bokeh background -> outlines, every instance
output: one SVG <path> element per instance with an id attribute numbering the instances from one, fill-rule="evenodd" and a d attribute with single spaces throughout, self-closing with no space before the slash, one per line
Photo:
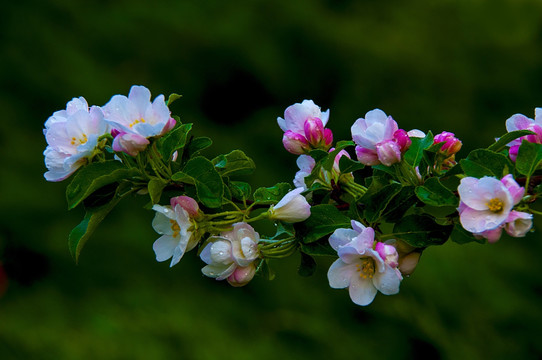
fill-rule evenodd
<path id="1" fill-rule="evenodd" d="M 132 83 L 146 85 L 154 95 L 176 92 L 184 96 L 170 108 L 186 122 L 193 122 L 195 135 L 212 137 L 215 143 L 205 154 L 211 157 L 239 147 L 255 159 L 258 169 L 248 180 L 256 186 L 272 185 L 278 181 L 291 181 L 296 170 L 295 157 L 284 150 L 276 120 L 289 105 L 309 98 L 332 113 L 329 122 L 337 140 L 348 138 L 352 122 L 377 107 L 392 115 L 402 128 L 453 132 L 465 142 L 459 158 L 475 148 L 486 146 L 505 131 L 504 121 L 515 112 L 533 116 L 535 106 L 542 106 L 542 3 L 538 0 L 424 0 L 169 1 L 139 1 L 21 0 L 4 3 L 0 12 L 0 258 L 4 265 L 0 273 L 0 359 L 347 359 L 355 358 L 506 359 L 536 359 L 542 357 L 542 228 L 522 239 L 505 238 L 493 245 L 446 245 L 426 250 L 416 273 L 402 282 L 400 295 L 378 296 L 369 308 L 355 306 L 344 291 L 330 289 L 325 275 L 332 259 L 320 259 L 318 272 L 308 279 L 297 275 L 298 257 L 273 263 L 278 277 L 272 282 L 259 278 L 240 290 L 200 275 L 201 262 L 192 252 L 173 268 L 155 261 L 151 243 L 158 237 L 151 228 L 152 211 L 142 210 L 143 200 L 127 200 L 108 217 L 84 249 L 79 266 L 73 263 L 67 247 L 67 236 L 83 215 L 80 209 L 67 212 L 64 196 L 66 183 L 47 183 L 43 178 L 43 122 L 73 97 L 84 96 L 90 104 L 104 105 L 113 94 L 127 94 Z"/>

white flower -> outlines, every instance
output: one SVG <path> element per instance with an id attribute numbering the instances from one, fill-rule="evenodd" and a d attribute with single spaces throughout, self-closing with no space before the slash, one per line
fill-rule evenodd
<path id="1" fill-rule="evenodd" d="M 299 187 L 286 194 L 275 206 L 271 206 L 269 210 L 270 219 L 279 220 L 292 223 L 304 221 L 310 216 L 310 206 L 304 196 L 300 194 L 305 190 L 301 187 Z"/>
<path id="2" fill-rule="evenodd" d="M 88 158 L 92 158 L 99 137 L 107 132 L 107 126 L 103 118 L 103 113 L 99 107 L 93 106 L 89 109 L 87 102 L 83 97 L 72 99 L 67 105 L 66 110 L 56 111 L 45 123 L 44 133 L 48 145 L 44 152 L 45 158 L 45 163 L 48 170 L 43 176 L 49 181 L 60 181 L 66 179 L 80 167 L 86 163 Z"/>

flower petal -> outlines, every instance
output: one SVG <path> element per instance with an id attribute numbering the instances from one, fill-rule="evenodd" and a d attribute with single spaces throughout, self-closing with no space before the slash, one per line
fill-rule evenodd
<path id="1" fill-rule="evenodd" d="M 341 259 L 337 259 L 331 266 L 328 271 L 327 277 L 328 275 L 329 284 L 331 288 L 340 289 L 348 287 L 350 284 L 351 279 L 356 273 L 356 264 L 348 264 L 344 263 Z"/>
<path id="2" fill-rule="evenodd" d="M 363 306 L 369 305 L 374 299 L 377 293 L 377 290 L 373 284 L 373 280 L 369 278 L 365 279 L 358 276 L 353 276 L 349 288 L 349 293 L 352 300 L 355 304 Z"/>

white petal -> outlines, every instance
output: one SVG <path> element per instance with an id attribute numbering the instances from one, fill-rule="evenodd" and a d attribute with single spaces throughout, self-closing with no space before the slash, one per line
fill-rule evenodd
<path id="1" fill-rule="evenodd" d="M 153 249 L 156 255 L 156 260 L 160 262 L 167 260 L 173 256 L 174 250 L 177 246 L 179 244 L 179 240 L 171 236 L 167 235 L 163 235 L 153 243 Z"/>
<path id="2" fill-rule="evenodd" d="M 331 266 L 328 271 L 327 275 L 329 282 L 330 287 L 337 289 L 341 289 L 349 286 L 351 279 L 356 273 L 356 264 L 348 264 L 344 263 L 341 259 L 337 259 Z"/>
<path id="3" fill-rule="evenodd" d="M 376 296 L 377 290 L 373 284 L 373 280 L 369 278 L 365 279 L 358 276 L 353 276 L 349 288 L 349 293 L 352 300 L 355 304 L 363 306 L 369 305 L 373 301 L 375 296 Z"/>
<path id="4" fill-rule="evenodd" d="M 375 272 L 373 280 L 374 286 L 382 293 L 386 295 L 391 295 L 399 293 L 399 288 L 401 280 L 398 276 L 395 270 L 388 265 L 385 265 L 386 267 L 385 271 L 381 273 Z"/>

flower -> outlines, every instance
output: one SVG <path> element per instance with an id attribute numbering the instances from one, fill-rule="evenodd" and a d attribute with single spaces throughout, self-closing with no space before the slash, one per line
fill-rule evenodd
<path id="1" fill-rule="evenodd" d="M 275 205 L 270 207 L 268 211 L 270 219 L 279 220 L 292 223 L 304 221 L 310 216 L 310 206 L 304 196 L 300 195 L 304 190 L 301 186 L 289 192 Z"/>
<path id="2" fill-rule="evenodd" d="M 510 142 L 508 145 L 510 147 L 509 151 L 509 155 L 512 161 L 516 161 L 518 150 L 523 140 L 533 143 L 542 144 L 542 108 L 535 108 L 535 120 L 531 119 L 521 114 L 515 114 L 506 120 L 506 128 L 509 133 L 516 130 L 529 130 L 534 132 L 535 134 L 523 136 Z"/>
<path id="3" fill-rule="evenodd" d="M 201 234 L 194 230 L 197 228 L 195 219 L 193 203 L 184 196 L 180 197 L 172 198 L 169 206 L 154 205 L 152 209 L 157 212 L 152 223 L 154 230 L 162 236 L 155 241 L 153 245 L 153 249 L 159 262 L 165 261 L 171 258 L 170 267 L 176 265 L 185 253 L 195 247 L 199 241 Z M 200 208 L 196 208 L 196 215 L 199 209 Z"/>
<path id="4" fill-rule="evenodd" d="M 248 224 L 244 222 L 234 223 L 231 231 L 221 233 L 220 236 L 211 236 L 202 251 L 200 257 L 207 265 L 202 268 L 202 273 L 207 276 L 221 280 L 226 279 L 233 286 L 241 286 L 245 285 L 253 278 L 256 269 L 254 263 L 259 257 L 258 243 L 260 238 L 258 233 Z"/>
<path id="5" fill-rule="evenodd" d="M 340 289 L 348 287 L 350 296 L 353 302 L 362 306 L 370 304 L 378 291 L 386 295 L 392 295 L 398 293 L 402 276 L 397 268 L 399 256 L 393 246 L 377 242 L 374 248 L 374 230 L 352 219 L 352 229 L 338 229 L 330 236 L 329 241 L 332 248 L 337 251 L 339 257 L 331 266 L 328 272 L 329 285 L 333 288 Z"/>
<path id="6" fill-rule="evenodd" d="M 103 108 L 105 119 L 113 129 L 119 130 L 113 142 L 113 149 L 116 151 L 122 151 L 132 156 L 136 156 L 140 151 L 144 150 L 149 143 L 148 138 L 156 136 L 162 136 L 174 127 L 176 122 L 171 116 L 163 95 L 159 95 L 151 104 L 151 93 L 146 87 L 133 85 L 131 88 L 128 97 L 121 95 L 115 95 L 111 99 Z"/>
<path id="7" fill-rule="evenodd" d="M 381 109 L 376 109 L 366 113 L 365 118 L 358 118 L 351 128 L 352 138 L 356 144 L 356 153 L 358 160 L 364 164 L 369 166 L 383 164 L 387 166 L 400 162 L 402 154 L 410 147 L 411 143 L 410 137 L 406 131 L 398 128 L 398 126 L 391 116 L 387 116 Z"/>
<path id="8" fill-rule="evenodd" d="M 341 176 L 339 165 L 340 158 L 344 156 L 350 158 L 350 155 L 345 150 L 341 150 L 335 157 L 333 166 L 331 172 L 321 169 L 321 177 L 315 181 L 326 185 L 330 185 L 332 181 L 337 184 L 341 179 L 353 178 L 352 173 L 344 174 Z M 308 190 L 304 179 L 311 174 L 315 165 L 315 161 L 310 155 L 300 155 L 296 161 L 296 163 L 300 170 L 296 174 L 293 182 L 296 187 L 301 187 L 305 190 Z M 328 151 L 330 152 L 334 151 L 334 147 Z"/>
<path id="9" fill-rule="evenodd" d="M 45 158 L 45 163 L 48 170 L 44 175 L 46 181 L 60 181 L 65 179 L 75 172 L 78 168 L 85 164 L 94 154 L 95 149 L 98 143 L 98 138 L 107 132 L 107 126 L 104 120 L 102 111 L 99 107 L 93 106 L 89 109 L 87 102 L 83 97 L 73 99 L 67 103 L 66 110 L 56 111 L 45 123 L 44 134 L 48 145 L 44 152 Z"/>
<path id="10" fill-rule="evenodd" d="M 312 100 L 303 100 L 303 103 L 297 103 L 288 107 L 285 111 L 284 118 L 278 117 L 277 120 L 279 127 L 284 131 L 283 144 L 288 152 L 298 155 L 308 152 L 313 148 L 320 148 L 329 149 L 333 140 L 333 135 L 330 129 L 325 129 L 329 116 L 329 110 L 322 113 L 320 107 L 315 104 Z"/>
<path id="11" fill-rule="evenodd" d="M 469 177 L 463 178 L 458 188 L 458 192 L 460 197 L 460 204 L 458 209 L 462 226 L 468 231 L 486 237 L 490 236 L 493 240 L 496 236 L 496 232 L 484 233 L 485 231 L 495 230 L 505 223 L 514 205 L 518 204 L 523 196 L 524 192 L 524 188 L 520 187 L 509 173 L 501 180 L 490 177 L 484 177 L 480 179 Z"/>
<path id="12" fill-rule="evenodd" d="M 462 146 L 462 142 L 455 137 L 454 133 L 444 131 L 442 133 L 435 135 L 434 140 L 434 144 L 443 143 L 440 150 L 447 158 L 455 154 L 460 150 Z"/>
<path id="13" fill-rule="evenodd" d="M 489 243 L 493 243 L 499 240 L 502 234 L 503 228 L 511 237 L 524 237 L 529 231 L 532 227 L 532 214 L 512 210 L 505 221 L 505 222 L 496 228 L 491 230 L 487 230 L 480 233 L 475 233 L 473 234 L 475 238 L 486 238 Z"/>

